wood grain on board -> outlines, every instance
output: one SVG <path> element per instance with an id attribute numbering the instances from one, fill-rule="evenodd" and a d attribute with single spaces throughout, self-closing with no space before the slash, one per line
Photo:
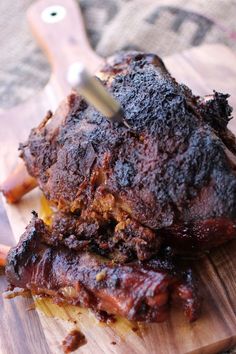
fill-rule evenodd
<path id="1" fill-rule="evenodd" d="M 0 296 L 0 313 L 1 323 L 0 346 L 0 354 L 17 353 L 41 353 L 46 354 L 50 353 L 47 341 L 46 341 L 42 326 L 37 312 L 30 310 L 34 304 L 33 299 L 29 297 L 17 297 L 10 300 L 4 299 L 4 297 Z M 0 242 L 10 246 L 14 245 L 14 239 L 7 216 L 5 212 L 1 198 L 0 199 Z M 0 291 L 1 293 L 5 291 L 7 287 L 7 282 L 5 278 L 3 269 L 0 269 Z"/>
<path id="2" fill-rule="evenodd" d="M 69 307 L 59 308 L 48 301 L 41 303 L 40 308 L 45 311 L 26 311 L 32 302 L 29 298 L 0 299 L 1 328 L 0 343 L 0 353 L 32 353 L 36 354 L 47 353 L 62 353 L 61 342 L 72 327 L 78 326 L 86 336 L 88 343 L 79 349 L 79 353 L 128 353 L 152 354 L 217 353 L 236 344 L 236 242 L 231 242 L 197 261 L 196 270 L 200 280 L 199 286 L 204 297 L 202 315 L 198 321 L 189 324 L 180 311 L 173 309 L 167 322 L 160 324 L 140 325 L 137 331 L 133 331 L 131 325 L 124 321 L 110 327 L 98 324 L 90 313 Z M 28 101 L 0 115 L 0 137 L 1 141 L 0 162 L 0 182 L 4 179 L 17 161 L 17 151 L 18 143 L 25 140 L 31 127 L 39 123 L 48 109 L 54 109 L 62 97 L 70 89 L 63 82 L 67 66 L 76 59 L 85 61 L 88 66 L 91 58 L 91 72 L 101 64 L 102 60 L 94 54 L 88 45 L 81 18 L 72 0 L 58 0 L 57 3 L 66 7 L 68 17 L 73 12 L 73 23 L 66 18 L 55 28 L 65 46 L 54 49 L 59 43 L 55 41 L 54 24 L 46 25 L 40 22 L 40 14 L 46 6 L 54 4 L 52 0 L 44 0 L 34 4 L 29 13 L 30 20 L 34 25 L 34 31 L 46 50 L 53 68 L 52 78 L 44 90 Z M 169 70 L 178 81 L 185 83 L 197 94 L 210 94 L 213 89 L 232 94 L 230 101 L 236 113 L 236 55 L 231 51 L 222 45 L 206 45 L 164 59 Z M 0 242 L 15 244 L 31 216 L 29 212 L 33 209 L 39 210 L 40 192 L 36 189 L 23 198 L 21 202 L 12 206 L 4 204 L 13 233 L 9 227 L 3 209 L 0 209 Z M 236 118 L 229 124 L 236 134 Z M 0 281 L 1 291 L 6 285 L 2 275 Z M 49 317 L 45 315 L 56 315 L 59 319 Z M 68 317 L 72 322 L 63 321 Z M 76 318 L 77 324 L 72 323 Z"/>

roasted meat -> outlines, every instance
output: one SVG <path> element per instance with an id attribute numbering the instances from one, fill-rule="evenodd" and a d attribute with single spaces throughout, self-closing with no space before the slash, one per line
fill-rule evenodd
<path id="1" fill-rule="evenodd" d="M 196 97 L 186 86 L 178 84 L 167 71 L 158 56 L 135 53 L 117 54 L 106 66 L 100 74 L 106 87 L 121 104 L 130 129 L 117 123 L 112 124 L 76 94 L 72 94 L 63 102 L 54 116 L 48 115 L 41 125 L 32 131 L 27 142 L 20 147 L 21 153 L 30 174 L 37 179 L 47 199 L 68 216 L 80 218 L 81 223 L 96 223 L 105 226 L 112 222 L 116 224 L 116 239 L 126 243 L 128 237 L 136 238 L 138 227 L 143 228 L 137 243 L 133 240 L 132 253 L 141 260 L 150 258 L 151 254 L 156 254 L 163 239 L 181 249 L 206 249 L 219 244 L 236 236 L 236 145 L 234 136 L 227 129 L 227 124 L 231 116 L 231 108 L 228 104 L 226 95 L 218 93 L 202 98 Z M 76 237 L 80 238 L 80 231 L 75 233 Z"/>
<path id="2" fill-rule="evenodd" d="M 177 269 L 171 259 L 158 258 L 144 263 L 134 262 L 125 264 L 117 264 L 103 259 L 92 253 L 71 251 L 65 247 L 54 247 L 47 244 L 51 236 L 51 230 L 39 219 L 35 216 L 27 228 L 18 245 L 8 253 L 8 263 L 6 269 L 6 274 L 10 283 L 17 287 L 29 289 L 33 293 L 52 297 L 56 303 L 65 302 L 93 309 L 100 317 L 106 318 L 107 313 L 124 316 L 130 320 L 150 322 L 158 322 L 166 319 L 168 307 L 171 299 L 181 302 L 185 313 L 190 320 L 196 319 L 199 311 L 199 301 L 191 270 Z"/>
<path id="3" fill-rule="evenodd" d="M 162 61 L 155 55 L 132 52 L 119 54 L 108 61 L 98 77 L 121 105 L 129 128 L 121 124 L 108 121 L 76 93 L 72 93 L 60 106 L 53 116 L 49 111 L 41 124 L 31 132 L 27 142 L 20 145 L 21 155 L 31 176 L 36 179 L 45 196 L 55 211 L 49 227 L 36 217 L 28 227 L 18 246 L 10 251 L 6 272 L 10 285 L 29 289 L 36 294 L 50 295 L 57 301 L 65 301 L 109 313 L 122 315 L 128 318 L 143 321 L 160 321 L 164 319 L 170 299 L 180 299 L 190 320 L 196 319 L 199 310 L 199 300 L 191 271 L 180 268 L 182 254 L 202 252 L 236 237 L 236 137 L 226 128 L 232 112 L 227 100 L 228 95 L 216 92 L 204 98 L 194 96 L 186 86 L 178 84 L 167 71 Z"/>

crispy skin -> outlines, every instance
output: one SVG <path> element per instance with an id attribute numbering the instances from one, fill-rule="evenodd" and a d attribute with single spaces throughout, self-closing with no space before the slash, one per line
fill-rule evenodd
<path id="1" fill-rule="evenodd" d="M 130 249 L 132 254 L 141 260 L 148 259 L 158 252 L 162 240 L 183 249 L 182 234 L 187 240 L 184 250 L 201 250 L 211 248 L 236 236 L 236 149 L 235 138 L 227 129 L 227 124 L 231 116 L 231 109 L 227 101 L 228 95 L 216 93 L 205 98 L 196 97 L 186 86 L 176 83 L 157 56 L 137 53 L 126 53 L 115 56 L 106 66 L 100 76 L 108 89 L 121 104 L 127 121 L 132 130 L 118 124 L 112 124 L 76 94 L 71 94 L 52 117 L 48 116 L 40 126 L 32 131 L 27 142 L 20 147 L 21 153 L 30 174 L 37 178 L 40 186 L 46 196 L 66 216 L 81 218 L 81 223 L 93 223 L 95 218 L 99 225 L 126 224 L 128 219 L 139 227 L 148 228 L 143 237 L 142 253 L 137 246 L 135 241 Z M 127 239 L 124 232 L 119 234 L 119 239 Z M 75 237 L 80 238 L 79 232 Z"/>
<path id="2" fill-rule="evenodd" d="M 171 297 L 181 302 L 185 313 L 191 322 L 198 317 L 200 303 L 191 270 L 179 270 L 170 259 L 156 259 L 143 263 L 136 262 L 120 265 L 100 258 L 92 253 L 72 251 L 65 247 L 52 247 L 47 244 L 51 234 L 51 230 L 35 216 L 27 228 L 18 245 L 9 252 L 6 268 L 6 275 L 9 283 L 15 287 L 25 288 L 31 290 L 33 294 L 39 294 L 52 297 L 57 302 L 65 302 L 90 308 L 104 316 L 105 313 L 124 316 L 130 320 L 150 322 L 160 322 L 166 319 Z"/>

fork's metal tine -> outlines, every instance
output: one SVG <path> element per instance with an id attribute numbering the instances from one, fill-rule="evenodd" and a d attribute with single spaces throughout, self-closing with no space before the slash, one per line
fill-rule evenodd
<path id="1" fill-rule="evenodd" d="M 83 64 L 79 62 L 72 63 L 69 68 L 67 79 L 72 88 L 78 91 L 86 100 L 86 101 L 92 105 L 99 111 L 108 119 L 113 122 L 117 122 L 122 123 L 128 127 L 129 127 L 127 123 L 124 119 L 122 109 L 120 105 L 97 78 L 89 75 L 85 68 Z"/>

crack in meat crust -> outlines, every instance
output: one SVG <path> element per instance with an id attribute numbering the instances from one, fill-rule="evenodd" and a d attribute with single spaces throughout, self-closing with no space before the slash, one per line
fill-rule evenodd
<path id="1" fill-rule="evenodd" d="M 57 303 L 64 302 L 89 308 L 97 312 L 101 311 L 106 313 L 124 316 L 130 320 L 150 322 L 160 322 L 166 319 L 168 312 L 168 307 L 171 297 L 181 303 L 185 313 L 191 322 L 198 317 L 200 304 L 195 284 L 192 278 L 191 269 L 179 270 L 170 259 L 154 259 L 145 263 L 134 262 L 123 265 L 102 259 L 92 253 L 80 252 L 74 252 L 65 247 L 52 247 L 46 244 L 52 231 L 39 219 L 35 216 L 27 228 L 18 245 L 10 251 L 6 268 L 6 274 L 9 282 L 15 286 L 31 290 L 33 294 L 40 294 L 51 296 Z"/>
<path id="2" fill-rule="evenodd" d="M 157 237 L 155 232 L 149 229 L 144 227 L 135 221 L 128 218 L 118 223 L 112 222 L 108 223 L 107 221 L 102 223 L 100 219 L 97 220 L 95 214 L 92 222 L 87 222 L 80 217 L 72 214 L 65 214 L 57 211 L 52 218 L 52 235 L 48 241 L 51 245 L 59 244 L 63 245 L 73 250 L 93 251 L 98 254 L 123 263 L 129 261 L 137 259 L 143 260 L 150 259 L 153 255 L 157 253 L 161 246 L 161 240 Z"/>

